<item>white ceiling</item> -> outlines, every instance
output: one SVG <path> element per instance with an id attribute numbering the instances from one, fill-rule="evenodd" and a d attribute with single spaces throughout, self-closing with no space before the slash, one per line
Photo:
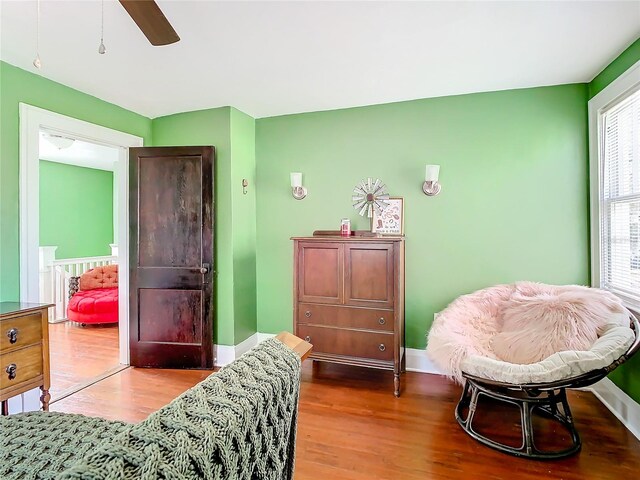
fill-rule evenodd
<path id="1" fill-rule="evenodd" d="M 100 36 L 100 1 L 51 1 L 43 0 L 41 11 L 41 75 L 150 117 L 192 110 L 231 105 L 257 118 L 291 113 L 332 109 L 446 95 L 588 81 L 640 35 L 640 1 L 548 2 L 230 2 L 157 0 L 182 40 L 174 45 L 153 48 L 119 4 L 112 0 L 105 1 L 105 32 L 106 56 L 97 53 Z M 31 62 L 35 55 L 35 1 L 1 1 L 1 59 L 27 70 L 36 71 Z"/>
<path id="2" fill-rule="evenodd" d="M 114 171 L 115 164 L 118 160 L 119 156 L 119 152 L 117 148 L 94 144 L 80 140 L 75 140 L 71 146 L 67 148 L 59 149 L 47 140 L 48 134 L 41 131 L 39 141 L 39 158 L 42 160 L 102 170 Z"/>

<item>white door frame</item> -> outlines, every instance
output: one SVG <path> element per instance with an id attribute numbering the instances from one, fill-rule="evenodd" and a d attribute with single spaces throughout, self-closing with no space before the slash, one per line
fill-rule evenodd
<path id="1" fill-rule="evenodd" d="M 129 268 L 128 261 L 129 257 L 128 166 L 128 147 L 143 147 L 143 138 L 35 107 L 21 102 L 19 106 L 20 124 L 20 168 L 19 172 L 20 200 L 20 296 L 22 302 L 39 302 L 39 271 L 38 258 L 39 236 L 39 131 L 43 129 L 74 138 L 117 148 L 119 152 L 119 159 L 114 170 L 118 184 L 118 229 L 119 301 L 119 341 L 120 363 L 129 365 Z"/>

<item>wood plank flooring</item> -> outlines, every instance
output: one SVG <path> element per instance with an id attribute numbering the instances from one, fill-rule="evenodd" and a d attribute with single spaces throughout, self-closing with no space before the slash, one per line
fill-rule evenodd
<path id="1" fill-rule="evenodd" d="M 466 435 L 455 422 L 453 411 L 461 389 L 441 376 L 408 372 L 404 380 L 402 396 L 397 400 L 392 393 L 392 378 L 390 373 L 331 364 L 315 364 L 307 360 L 303 367 L 296 458 L 296 480 L 329 479 L 352 480 L 393 479 L 405 480 L 422 479 L 489 479 L 510 480 L 559 479 L 618 480 L 636 478 L 640 469 L 640 442 L 589 392 L 570 392 L 570 401 L 577 426 L 583 441 L 583 452 L 569 459 L 546 462 L 520 459 L 497 452 L 481 445 Z M 140 420 L 207 376 L 209 371 L 160 370 L 130 368 L 55 403 L 51 410 L 79 413 L 134 422 Z M 502 433 L 506 439 L 513 434 L 516 421 L 496 407 L 487 415 L 486 430 Z"/>
<path id="2" fill-rule="evenodd" d="M 137 368 L 128 368 L 51 405 L 50 410 L 59 412 L 78 413 L 114 420 L 120 420 L 130 422 L 138 422 L 168 403 L 174 398 L 194 385 L 205 379 L 213 371 L 205 370 L 165 370 Z"/>
<path id="3" fill-rule="evenodd" d="M 98 325 L 88 325 L 84 327 L 74 322 L 63 322 L 61 323 L 49 324 L 49 335 L 51 370 L 51 384 L 50 393 L 54 402 L 59 398 L 61 394 L 73 387 L 84 383 L 107 371 L 119 366 L 118 331 L 118 324 Z"/>

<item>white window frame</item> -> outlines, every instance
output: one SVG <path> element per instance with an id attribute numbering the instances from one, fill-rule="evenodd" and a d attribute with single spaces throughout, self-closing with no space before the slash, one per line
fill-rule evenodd
<path id="1" fill-rule="evenodd" d="M 589 161 L 590 195 L 591 247 L 591 284 L 595 287 L 601 287 L 602 281 L 601 260 L 602 256 L 601 233 L 601 219 L 602 177 L 602 159 L 603 145 L 602 141 L 603 121 L 602 113 L 608 109 L 613 103 L 617 103 L 640 89 L 640 61 L 631 67 L 588 102 L 589 138 Z M 626 306 L 635 310 L 640 310 L 640 303 L 636 300 L 623 296 L 616 292 L 622 299 Z"/>

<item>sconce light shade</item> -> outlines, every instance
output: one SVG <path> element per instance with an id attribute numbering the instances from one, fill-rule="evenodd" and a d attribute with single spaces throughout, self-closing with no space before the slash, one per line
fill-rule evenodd
<path id="1" fill-rule="evenodd" d="M 426 165 L 425 174 L 425 181 L 433 181 L 437 182 L 439 177 L 439 173 L 440 167 L 439 165 Z"/>
<path id="2" fill-rule="evenodd" d="M 422 187 L 424 195 L 431 196 L 435 196 L 439 194 L 441 190 L 441 186 L 439 182 L 438 183 L 440 166 L 438 165 L 426 165 L 425 172 L 425 180 Z"/>
<path id="3" fill-rule="evenodd" d="M 292 172 L 291 174 L 290 172 L 291 183 L 291 187 L 293 188 L 302 186 L 302 173 L 298 172 Z"/>
<path id="4" fill-rule="evenodd" d="M 298 172 L 290 172 L 290 177 L 292 192 L 293 197 L 297 200 L 301 200 L 305 198 L 307 194 L 307 189 L 302 186 L 302 173 Z"/>

